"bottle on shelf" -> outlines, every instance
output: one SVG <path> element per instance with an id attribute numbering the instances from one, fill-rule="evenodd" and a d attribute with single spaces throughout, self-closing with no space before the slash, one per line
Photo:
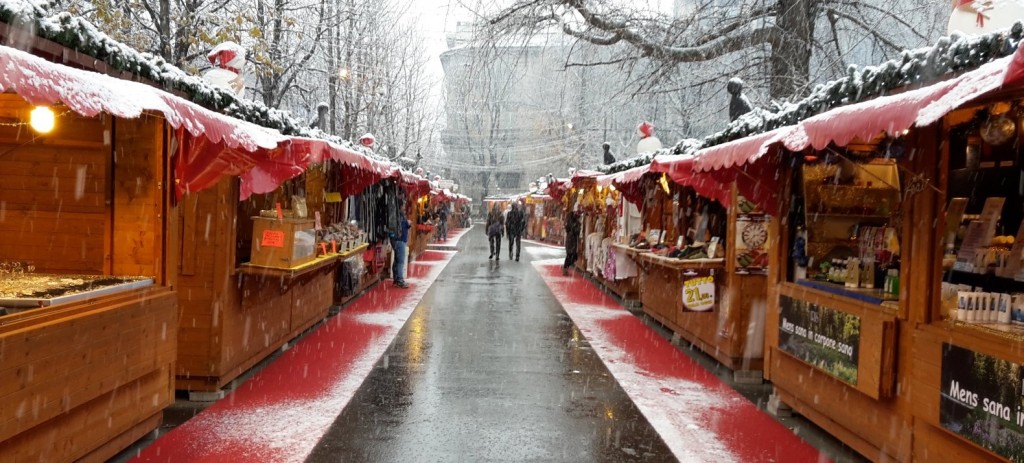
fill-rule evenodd
<path id="1" fill-rule="evenodd" d="M 860 285 L 861 268 L 860 263 L 860 259 L 856 258 L 849 258 L 845 278 L 845 287 L 850 288 L 858 288 Z"/>

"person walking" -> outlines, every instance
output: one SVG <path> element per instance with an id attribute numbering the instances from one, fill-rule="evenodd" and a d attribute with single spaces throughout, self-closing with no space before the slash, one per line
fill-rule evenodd
<path id="1" fill-rule="evenodd" d="M 526 226 L 526 218 L 522 206 L 517 202 L 513 202 L 506 218 L 506 230 L 509 243 L 509 260 L 513 259 L 513 247 L 515 247 L 515 252 L 514 257 L 515 261 L 519 261 L 521 246 L 521 238 Z"/>
<path id="2" fill-rule="evenodd" d="M 440 207 L 438 214 L 439 223 L 438 224 L 438 236 L 441 242 L 447 242 L 448 233 L 448 229 L 449 205 L 446 203 L 442 203 Z"/>
<path id="3" fill-rule="evenodd" d="M 394 251 L 394 261 L 392 267 L 392 273 L 393 283 L 395 287 L 404 288 L 408 288 L 408 284 L 404 280 L 405 267 L 407 258 L 407 246 L 410 224 L 405 214 L 400 212 L 398 229 L 394 230 L 390 235 L 392 248 Z"/>
<path id="4" fill-rule="evenodd" d="M 569 211 L 566 216 L 564 227 L 565 227 L 565 247 L 566 255 L 562 269 L 563 275 L 569 275 L 569 268 L 574 265 L 578 257 L 578 251 L 579 237 L 581 229 L 581 223 L 579 213 L 575 211 Z"/>
<path id="5" fill-rule="evenodd" d="M 501 241 L 501 237 L 504 230 L 504 217 L 500 208 L 496 205 L 490 209 L 487 217 L 486 226 L 486 232 L 489 238 L 490 246 L 490 254 L 489 259 L 493 258 L 500 261 Z"/>

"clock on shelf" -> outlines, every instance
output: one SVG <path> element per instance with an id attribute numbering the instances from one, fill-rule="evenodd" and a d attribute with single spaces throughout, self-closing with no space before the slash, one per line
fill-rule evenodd
<path id="1" fill-rule="evenodd" d="M 752 249 L 761 247 L 767 240 L 767 229 L 764 222 L 747 222 L 741 233 L 741 238 L 744 244 Z"/>

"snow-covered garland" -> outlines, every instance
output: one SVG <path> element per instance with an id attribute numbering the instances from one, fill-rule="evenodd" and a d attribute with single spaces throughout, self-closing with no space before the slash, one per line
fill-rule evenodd
<path id="1" fill-rule="evenodd" d="M 732 122 L 723 130 L 701 140 L 683 139 L 670 151 L 675 154 L 694 154 L 699 150 L 791 125 L 834 108 L 883 96 L 888 92 L 900 88 L 930 84 L 949 74 L 974 69 L 994 60 L 1013 54 L 1024 37 L 1024 24 L 1017 22 L 1009 30 L 978 36 L 969 37 L 957 34 L 941 38 L 935 45 L 914 50 L 904 50 L 899 58 L 874 66 L 859 68 L 855 65 L 849 66 L 845 77 L 816 86 L 809 96 L 799 101 L 780 104 L 774 103 L 772 110 L 757 108 Z M 604 173 L 615 173 L 650 163 L 655 155 L 647 154 L 598 168 Z"/>
<path id="2" fill-rule="evenodd" d="M 140 52 L 107 36 L 86 19 L 64 12 L 47 17 L 46 5 L 29 0 L 0 0 L 0 21 L 16 28 L 31 31 L 36 35 L 93 57 L 118 70 L 133 74 L 162 86 L 164 90 L 184 92 L 196 104 L 257 125 L 277 130 L 286 135 L 326 140 L 373 158 L 384 159 L 348 141 L 315 128 L 310 128 L 292 117 L 289 112 L 267 107 L 261 103 L 239 99 L 229 90 L 210 85 L 200 77 L 191 75 L 165 61 L 162 57 Z"/>

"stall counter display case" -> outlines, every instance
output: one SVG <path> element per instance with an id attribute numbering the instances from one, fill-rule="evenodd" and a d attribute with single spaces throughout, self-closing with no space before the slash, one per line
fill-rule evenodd
<path id="1" fill-rule="evenodd" d="M 803 166 L 802 174 L 805 199 L 804 219 L 808 231 L 807 253 L 811 260 L 807 276 L 812 279 L 820 270 L 819 264 L 834 258 L 845 258 L 856 255 L 858 251 L 857 235 L 860 228 L 869 226 L 882 227 L 890 225 L 893 214 L 898 208 L 900 199 L 900 184 L 896 162 L 889 160 L 880 160 L 867 163 L 853 163 L 845 160 L 834 164 L 821 163 Z"/>

